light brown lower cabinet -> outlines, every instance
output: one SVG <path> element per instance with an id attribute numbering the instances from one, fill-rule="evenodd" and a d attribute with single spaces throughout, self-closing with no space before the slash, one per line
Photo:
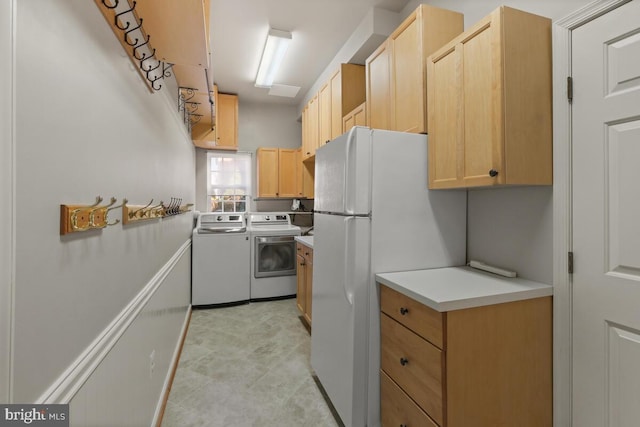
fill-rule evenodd
<path id="1" fill-rule="evenodd" d="M 313 249 L 305 245 L 298 242 L 297 245 L 297 294 L 296 299 L 297 307 L 302 317 L 310 328 L 311 326 L 312 300 L 312 287 L 313 265 Z"/>
<path id="2" fill-rule="evenodd" d="M 552 300 L 549 296 L 440 313 L 384 285 L 380 285 L 381 303 L 381 413 L 382 425 L 386 427 L 411 426 L 468 427 L 510 426 L 529 427 L 552 427 Z"/>

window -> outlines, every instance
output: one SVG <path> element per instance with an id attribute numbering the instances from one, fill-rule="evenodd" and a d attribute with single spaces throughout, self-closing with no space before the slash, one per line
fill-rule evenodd
<path id="1" fill-rule="evenodd" d="M 216 153 L 210 152 L 207 156 L 208 168 L 207 185 L 209 201 L 209 211 L 216 212 L 243 212 L 247 211 L 248 199 L 251 195 L 251 169 L 252 161 L 250 153 Z"/>

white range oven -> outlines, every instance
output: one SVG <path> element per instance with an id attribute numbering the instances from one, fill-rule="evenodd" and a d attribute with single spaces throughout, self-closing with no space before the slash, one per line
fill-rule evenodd
<path id="1" fill-rule="evenodd" d="M 287 213 L 249 213 L 248 225 L 251 241 L 251 300 L 261 300 L 294 297 L 296 293 L 296 247 L 294 237 L 301 234 L 300 228 L 291 224 L 290 218 Z"/>

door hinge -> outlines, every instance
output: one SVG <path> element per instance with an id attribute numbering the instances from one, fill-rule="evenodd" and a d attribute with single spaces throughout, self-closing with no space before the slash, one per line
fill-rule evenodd
<path id="1" fill-rule="evenodd" d="M 572 103 L 573 97 L 573 80 L 571 76 L 567 77 L 567 92 L 568 102 L 571 103 Z"/>
<path id="2" fill-rule="evenodd" d="M 574 272 L 574 259 L 573 252 L 568 252 L 568 272 L 569 274 L 573 274 Z"/>

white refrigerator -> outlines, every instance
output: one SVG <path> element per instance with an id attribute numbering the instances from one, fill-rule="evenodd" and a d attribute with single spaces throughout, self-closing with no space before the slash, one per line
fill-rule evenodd
<path id="1" fill-rule="evenodd" d="M 379 374 L 380 365 L 379 294 L 374 275 L 378 273 L 464 265 L 466 256 L 466 191 L 428 191 L 427 186 L 427 135 L 355 128 L 318 149 L 315 162 L 314 259 L 312 301 L 311 366 L 346 427 L 376 427 L 380 425 L 380 397 Z"/>

